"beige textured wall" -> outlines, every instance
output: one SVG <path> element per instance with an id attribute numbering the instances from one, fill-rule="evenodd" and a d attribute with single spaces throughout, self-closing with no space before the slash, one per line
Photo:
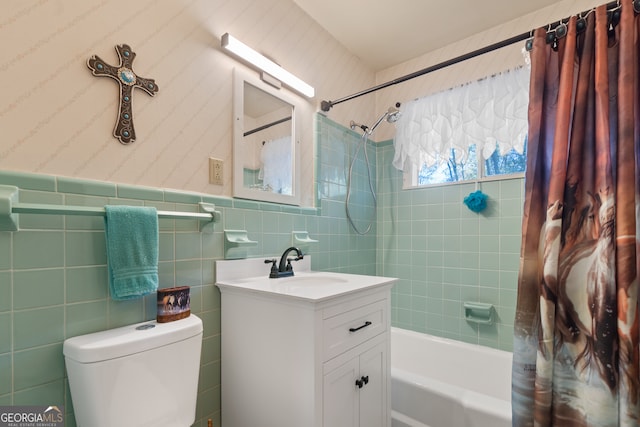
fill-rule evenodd
<path id="1" fill-rule="evenodd" d="M 3 0 L 0 18 L 0 130 L 0 169 L 41 173 L 231 196 L 232 134 L 232 68 L 245 66 L 220 50 L 220 35 L 229 32 L 316 87 L 317 97 L 311 101 L 300 96 L 303 164 L 313 165 L 313 115 L 322 99 L 340 96 L 374 85 L 374 74 L 289 0 Z M 121 145 L 112 135 L 118 108 L 118 90 L 115 80 L 93 77 L 86 64 L 87 58 L 95 54 L 114 66 L 118 61 L 114 45 L 128 43 L 137 55 L 132 68 L 142 77 L 154 78 L 160 89 L 154 99 L 140 90 L 134 90 L 133 111 L 137 140 L 129 146 Z M 223 159 L 225 186 L 208 185 L 208 160 L 210 156 Z M 303 167 L 303 205 L 313 205 L 313 167 Z M 338 119 L 342 113 L 347 117 L 374 107 L 364 102 L 354 102 L 340 112 L 331 113 Z"/>

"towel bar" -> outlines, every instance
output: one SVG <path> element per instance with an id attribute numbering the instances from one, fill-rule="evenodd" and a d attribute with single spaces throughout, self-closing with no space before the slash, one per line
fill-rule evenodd
<path id="1" fill-rule="evenodd" d="M 15 231 L 19 230 L 17 213 L 36 214 L 80 215 L 85 216 L 105 216 L 105 209 L 98 207 L 72 206 L 64 206 L 44 204 L 21 203 L 17 201 L 18 188 L 10 186 L 0 186 L 0 231 Z M 221 220 L 221 213 L 215 210 L 215 205 L 207 203 L 199 203 L 201 212 L 157 211 L 158 217 L 164 219 L 195 219 L 203 221 L 207 221 L 201 228 L 210 223 Z"/>

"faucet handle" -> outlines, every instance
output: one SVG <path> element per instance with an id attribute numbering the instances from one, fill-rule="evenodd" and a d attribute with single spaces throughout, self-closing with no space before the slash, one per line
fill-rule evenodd
<path id="1" fill-rule="evenodd" d="M 272 278 L 277 278 L 278 276 L 278 272 L 277 259 L 265 259 L 264 262 L 266 264 L 270 263 L 272 264 L 269 277 Z"/>

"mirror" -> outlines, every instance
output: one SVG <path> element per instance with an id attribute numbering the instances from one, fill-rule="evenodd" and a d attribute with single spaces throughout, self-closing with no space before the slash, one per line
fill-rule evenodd
<path id="1" fill-rule="evenodd" d="M 234 197 L 288 204 L 298 205 L 300 198 L 298 187 L 299 175 L 298 154 L 295 127 L 296 120 L 295 115 L 296 110 L 293 97 L 263 82 L 255 76 L 234 69 L 234 143 L 233 147 L 234 165 Z"/>

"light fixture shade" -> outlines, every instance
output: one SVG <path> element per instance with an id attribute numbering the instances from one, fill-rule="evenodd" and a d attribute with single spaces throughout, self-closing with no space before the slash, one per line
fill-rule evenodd
<path id="1" fill-rule="evenodd" d="M 315 97 L 315 89 L 311 86 L 270 60 L 240 41 L 235 38 L 226 32 L 221 39 L 221 46 L 231 52 L 247 61 L 257 67 L 261 70 L 276 78 L 286 85 L 309 98 Z"/>

